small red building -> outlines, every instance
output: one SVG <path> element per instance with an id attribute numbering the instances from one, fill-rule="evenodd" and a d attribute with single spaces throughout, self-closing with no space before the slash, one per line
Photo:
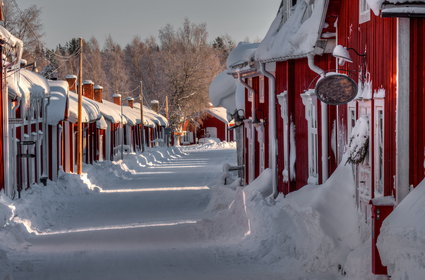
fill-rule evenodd
<path id="1" fill-rule="evenodd" d="M 198 140 L 202 138 L 217 138 L 221 141 L 233 141 L 233 137 L 231 131 L 229 131 L 229 123 L 227 119 L 227 110 L 222 107 L 211 107 L 206 110 L 203 117 L 198 121 L 199 125 L 196 136 Z"/>

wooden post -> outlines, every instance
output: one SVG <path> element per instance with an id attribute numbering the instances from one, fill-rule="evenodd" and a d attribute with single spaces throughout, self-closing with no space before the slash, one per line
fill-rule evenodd
<path id="1" fill-rule="evenodd" d="M 79 64 L 78 90 L 78 119 L 77 128 L 78 126 L 77 133 L 77 174 L 82 174 L 82 139 L 83 141 L 82 132 L 82 84 L 83 80 L 82 76 L 83 66 L 82 67 L 83 61 L 83 40 L 81 37 L 79 40 L 80 49 Z"/>
<path id="2" fill-rule="evenodd" d="M 169 107 L 168 96 L 166 96 L 165 103 L 165 112 L 167 120 L 169 120 Z"/>
<path id="3" fill-rule="evenodd" d="M 145 139 L 144 128 L 144 118 L 143 101 L 143 97 L 144 99 L 143 92 L 143 83 L 144 82 L 140 81 L 140 107 L 141 119 L 141 123 L 142 133 L 141 131 L 142 140 L 141 142 L 142 152 L 144 152 L 144 143 Z"/>

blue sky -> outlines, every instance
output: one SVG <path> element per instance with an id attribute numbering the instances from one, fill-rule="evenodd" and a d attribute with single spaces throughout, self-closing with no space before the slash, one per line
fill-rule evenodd
<path id="1" fill-rule="evenodd" d="M 214 0 L 210 1 L 206 0 L 16 0 L 22 9 L 34 4 L 42 8 L 42 19 L 45 35 L 43 39 L 49 48 L 53 48 L 59 43 L 63 43 L 71 38 L 81 36 L 86 39 L 95 36 L 102 45 L 109 34 L 122 45 L 128 43 L 136 34 L 143 39 L 152 35 L 156 36 L 160 28 L 169 23 L 175 26 L 181 26 L 185 17 L 196 23 L 206 23 L 212 41 L 216 36 L 228 33 L 237 42 L 245 39 L 258 40 L 263 38 L 276 14 L 281 0 Z"/>

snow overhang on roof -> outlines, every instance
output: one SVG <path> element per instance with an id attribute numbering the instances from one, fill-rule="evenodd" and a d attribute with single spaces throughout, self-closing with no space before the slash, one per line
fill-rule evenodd
<path id="1" fill-rule="evenodd" d="M 121 110 L 120 106 L 112 102 L 105 100 L 104 99 L 102 104 L 94 100 L 90 100 L 90 102 L 94 103 L 99 109 L 101 114 L 104 118 L 112 123 L 120 123 L 121 121 Z M 123 123 L 126 124 L 128 119 L 124 117 L 123 119 Z"/>
<path id="2" fill-rule="evenodd" d="M 213 106 L 220 106 L 225 107 L 228 111 L 232 112 L 236 109 L 235 98 L 236 86 L 236 82 L 234 78 L 230 75 L 228 71 L 224 71 L 219 74 L 211 83 L 209 89 L 209 96 Z"/>
<path id="3" fill-rule="evenodd" d="M 425 0 L 366 0 L 369 6 L 373 11 L 376 16 L 379 16 L 382 10 L 382 17 L 425 17 Z"/>
<path id="4" fill-rule="evenodd" d="M 157 125 L 162 126 L 168 126 L 168 121 L 165 117 L 161 115 L 156 113 L 150 109 L 145 106 L 143 106 L 144 125 L 146 126 L 153 127 Z M 134 103 L 134 107 L 139 113 L 140 107 L 140 103 Z"/>
<path id="5" fill-rule="evenodd" d="M 211 115 L 225 123 L 228 124 L 228 116 L 226 108 L 222 107 L 213 107 L 207 109 L 207 113 Z"/>
<path id="6" fill-rule="evenodd" d="M 303 1 L 298 1 L 291 14 L 286 21 L 286 8 L 283 4 L 279 9 L 278 13 L 271 26 L 266 36 L 260 44 L 255 54 L 255 59 L 260 62 L 264 62 L 283 61 L 298 58 L 305 57 L 309 54 L 313 54 L 324 50 L 326 46 L 320 46 L 320 48 L 316 48 L 321 41 L 320 38 L 326 15 L 328 4 L 328 0 L 307 0 Z"/>
<path id="7" fill-rule="evenodd" d="M 69 89 L 67 81 L 48 81 L 50 88 L 50 99 L 49 103 L 47 107 L 47 123 L 50 125 L 57 125 L 61 121 L 65 120 L 68 117 L 64 114 L 67 112 L 68 100 Z"/>
<path id="8" fill-rule="evenodd" d="M 6 29 L 2 26 L 0 26 L 0 39 L 4 41 L 6 43 L 5 45 L 6 53 L 8 53 L 8 50 L 11 50 L 12 56 L 12 60 L 9 65 L 6 65 L 6 67 L 11 67 L 9 66 L 15 65 L 20 66 L 20 61 L 22 57 L 23 51 L 23 41 L 14 36 Z"/>
<path id="9" fill-rule="evenodd" d="M 22 102 L 21 106 L 27 109 L 30 105 L 31 99 L 43 98 L 50 93 L 50 88 L 48 84 L 46 79 L 40 75 L 34 72 L 24 69 L 20 69 L 7 77 L 8 91 L 9 96 L 13 101 L 17 98 L 22 98 Z"/>
<path id="10" fill-rule="evenodd" d="M 82 112 L 82 121 L 83 123 L 87 123 L 94 122 L 100 119 L 101 117 L 102 116 L 98 106 L 93 101 L 85 97 L 83 97 Z M 73 123 L 76 123 L 78 120 L 78 94 L 77 94 L 73 92 L 69 92 L 69 115 L 68 120 Z"/>
<path id="11" fill-rule="evenodd" d="M 254 43 L 240 42 L 229 54 L 226 63 L 228 69 L 240 69 L 238 70 L 254 68 L 253 67 L 255 63 L 254 56 L 255 58 L 255 52 L 259 45 L 259 43 Z"/>

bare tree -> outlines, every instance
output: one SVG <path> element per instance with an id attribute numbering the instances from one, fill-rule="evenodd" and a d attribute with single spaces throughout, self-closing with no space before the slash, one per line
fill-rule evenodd
<path id="1" fill-rule="evenodd" d="M 125 66 L 124 61 L 124 53 L 119 44 L 113 41 L 112 37 L 108 36 L 106 40 L 104 48 L 102 52 L 103 68 L 108 82 L 105 86 L 105 90 L 106 96 L 111 96 L 115 93 L 125 93 L 129 91 L 129 75 L 128 70 Z"/>
<path id="2" fill-rule="evenodd" d="M 218 54 L 214 50 L 207 42 L 208 35 L 205 24 L 195 24 L 186 19 L 182 27 L 176 31 L 169 25 L 160 30 L 159 35 L 161 49 L 160 64 L 163 68 L 165 89 L 163 88 L 163 96 L 170 95 L 170 121 L 173 126 L 178 126 L 185 119 L 198 115 L 207 107 L 209 102 L 208 93 L 208 87 L 213 78 L 222 68 Z"/>
<path id="3" fill-rule="evenodd" d="M 20 10 L 16 5 L 14 1 L 4 1 L 4 17 L 3 26 L 7 29 L 14 35 L 22 40 L 24 44 L 24 49 L 23 58 L 30 62 L 35 62 L 39 67 L 43 68 L 48 62 L 45 56 L 45 48 L 41 39 L 43 36 L 41 20 L 41 9 L 35 5 L 33 5 L 26 9 Z"/>

